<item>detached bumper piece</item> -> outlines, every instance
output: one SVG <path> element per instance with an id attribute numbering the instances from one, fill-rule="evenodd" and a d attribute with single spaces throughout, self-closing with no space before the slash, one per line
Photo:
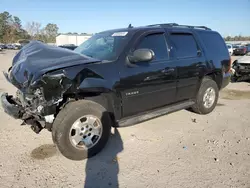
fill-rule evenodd
<path id="1" fill-rule="evenodd" d="M 1 104 L 5 112 L 6 113 L 12 117 L 16 119 L 22 119 L 24 120 L 24 124 L 26 124 L 31 125 L 31 129 L 36 133 L 38 134 L 43 128 L 39 122 L 33 118 L 31 117 L 27 119 L 23 119 L 23 117 L 25 113 L 25 112 L 22 106 L 17 104 L 14 100 L 12 96 L 10 96 L 6 93 L 3 93 L 1 96 Z"/>
<path id="2" fill-rule="evenodd" d="M 5 112 L 6 113 L 12 117 L 16 119 L 21 119 L 23 115 L 24 111 L 22 107 L 23 106 L 18 105 L 13 99 L 13 97 L 8 95 L 7 93 L 3 93 L 1 96 L 1 104 Z"/>

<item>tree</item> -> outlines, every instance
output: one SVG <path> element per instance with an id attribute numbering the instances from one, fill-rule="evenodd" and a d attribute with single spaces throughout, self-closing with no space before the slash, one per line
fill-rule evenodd
<path id="1" fill-rule="evenodd" d="M 48 36 L 47 36 L 44 28 L 42 29 L 41 29 L 39 33 L 34 36 L 34 39 L 37 40 L 47 43 L 48 41 Z"/>
<path id="2" fill-rule="evenodd" d="M 1 14 L 4 21 L 4 24 L 8 25 L 8 23 L 10 23 L 12 19 L 12 17 L 9 12 L 6 11 L 2 13 Z"/>
<path id="3" fill-rule="evenodd" d="M 34 22 L 29 22 L 27 23 L 25 28 L 28 33 L 31 37 L 33 40 L 35 36 L 40 34 L 41 30 L 41 24 L 37 22 L 36 22 L 32 21 Z"/>
<path id="4" fill-rule="evenodd" d="M 235 37 L 228 36 L 224 38 L 226 42 L 227 41 L 250 41 L 250 36 L 243 36 L 239 35 L 237 36 L 233 36 Z"/>
<path id="5" fill-rule="evenodd" d="M 5 42 L 3 40 L 4 36 L 7 32 L 7 29 L 9 24 L 11 20 L 11 14 L 10 16 L 9 12 L 8 12 L 4 11 L 6 12 L 0 13 L 0 41 L 1 41 Z"/>
<path id="6" fill-rule="evenodd" d="M 22 29 L 19 29 L 21 30 L 17 33 L 18 37 L 16 38 L 21 39 L 30 39 L 31 37 L 26 30 Z"/>
<path id="7" fill-rule="evenodd" d="M 232 40 L 230 36 L 227 36 L 225 39 L 225 41 L 231 41 Z"/>
<path id="8" fill-rule="evenodd" d="M 2 12 L 0 15 L 0 41 L 1 43 L 4 33 L 4 18 Z"/>
<path id="9" fill-rule="evenodd" d="M 21 21 L 19 17 L 15 16 L 14 15 L 13 19 L 15 26 L 15 28 L 16 26 L 19 31 L 22 27 Z"/>
<path id="10" fill-rule="evenodd" d="M 59 28 L 58 27 L 56 24 L 49 23 L 49 25 L 48 23 L 44 29 L 45 35 L 47 36 L 48 40 L 48 42 L 54 43 L 56 41 L 56 37 L 58 33 Z"/>

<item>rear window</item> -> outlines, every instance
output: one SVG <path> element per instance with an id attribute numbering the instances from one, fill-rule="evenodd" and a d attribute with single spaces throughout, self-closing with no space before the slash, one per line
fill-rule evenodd
<path id="1" fill-rule="evenodd" d="M 207 50 L 206 50 L 207 55 L 212 56 L 229 56 L 228 52 L 228 48 L 227 50 L 225 43 L 223 39 L 218 33 L 214 32 L 207 32 L 201 31 L 199 32 L 205 46 Z"/>
<path id="2" fill-rule="evenodd" d="M 196 57 L 198 53 L 197 43 L 196 42 L 192 34 L 186 33 L 171 33 L 169 37 L 170 40 L 174 48 L 175 48 L 176 56 L 178 58 Z"/>

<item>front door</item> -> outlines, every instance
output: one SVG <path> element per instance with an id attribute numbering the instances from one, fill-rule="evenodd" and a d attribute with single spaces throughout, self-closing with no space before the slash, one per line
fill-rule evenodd
<path id="1" fill-rule="evenodd" d="M 175 64 L 171 62 L 169 53 L 166 41 L 164 31 L 159 33 L 144 33 L 140 38 L 134 45 L 132 48 L 133 50 L 138 49 L 144 48 L 153 50 L 155 55 L 154 59 L 150 62 L 139 62 L 129 67 L 125 62 L 123 67 L 121 70 L 120 76 L 121 76 L 120 82 L 121 86 L 120 91 L 121 91 L 122 101 L 123 117 L 132 115 L 166 105 L 174 102 L 176 93 L 176 69 Z"/>

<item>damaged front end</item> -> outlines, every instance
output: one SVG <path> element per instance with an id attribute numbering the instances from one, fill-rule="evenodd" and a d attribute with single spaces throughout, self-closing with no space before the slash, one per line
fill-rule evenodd
<path id="1" fill-rule="evenodd" d="M 250 80 L 250 60 L 249 63 L 244 62 L 244 63 L 237 60 L 233 63 L 232 68 L 232 81 L 235 82 Z"/>
<path id="2" fill-rule="evenodd" d="M 53 122 L 62 105 L 65 104 L 67 99 L 64 98 L 64 94 L 70 89 L 72 93 L 76 92 L 77 85 L 73 83 L 77 83 L 79 85 L 85 73 L 79 71 L 80 78 L 77 74 L 77 71 L 70 72 L 70 67 L 92 63 L 99 62 L 99 60 L 87 57 L 69 50 L 47 45 L 40 42 L 35 41 L 24 46 L 13 59 L 12 66 L 8 71 L 8 73 L 4 73 L 6 79 L 18 89 L 16 96 L 11 96 L 6 93 L 2 94 L 1 98 L 2 106 L 5 112 L 15 118 L 23 120 L 23 124 L 29 124 L 34 131 L 38 133 L 44 128 L 51 130 Z"/>
<path id="3" fill-rule="evenodd" d="M 63 94 L 70 88 L 72 84 L 71 80 L 67 78 L 63 72 L 58 73 L 58 71 L 52 74 L 46 74 L 41 77 L 38 81 L 36 81 L 28 87 L 24 89 L 24 88 L 18 90 L 15 97 L 11 96 L 4 92 L 1 97 L 1 101 L 5 112 L 11 116 L 16 119 L 22 119 L 23 121 L 22 125 L 26 124 L 31 125 L 32 130 L 38 134 L 43 128 L 47 128 L 51 132 L 52 124 L 58 111 L 60 107 L 63 102 Z M 7 79 L 13 82 L 9 77 Z"/>

